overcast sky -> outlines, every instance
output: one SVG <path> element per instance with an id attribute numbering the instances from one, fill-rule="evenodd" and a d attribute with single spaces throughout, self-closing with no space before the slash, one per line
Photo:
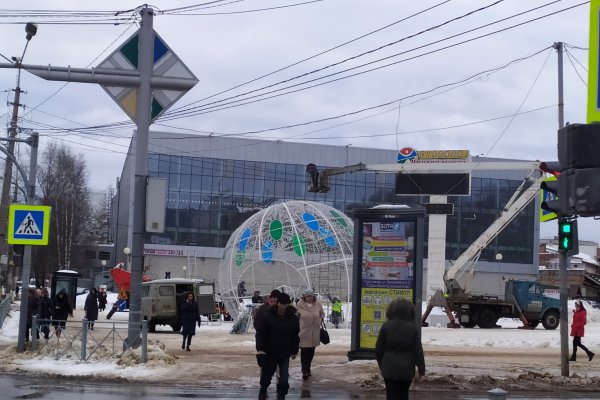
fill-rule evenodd
<path id="1" fill-rule="evenodd" d="M 551 47 L 557 40 L 567 44 L 564 60 L 565 122 L 585 122 L 587 86 L 589 4 L 582 1 L 492 0 L 486 1 L 452 0 L 416 1 L 384 0 L 233 0 L 205 2 L 156 0 L 155 30 L 201 81 L 150 129 L 202 134 L 239 134 L 247 137 L 395 149 L 409 146 L 418 149 L 468 149 L 473 154 L 493 157 L 556 160 L 556 131 L 558 127 L 557 54 Z M 21 77 L 22 103 L 20 126 L 40 131 L 42 146 L 53 140 L 66 145 L 85 158 L 89 169 L 91 189 L 105 190 L 120 174 L 134 125 L 102 88 L 94 84 L 48 82 L 24 72 Z M 95 67 L 137 30 L 138 13 L 130 11 L 141 4 L 134 1 L 23 1 L 0 10 L 0 54 L 8 58 L 21 55 L 25 44 L 24 24 L 29 21 L 38 22 L 38 33 L 30 42 L 24 60 L 24 64 L 83 67 Z M 3 68 L 0 72 L 0 85 L 7 102 L 12 100 L 17 71 Z M 48 17 L 33 14 L 31 10 L 75 11 L 113 11 L 90 18 L 88 14 Z M 600 241 L 597 221 L 582 221 L 580 239 Z M 542 224 L 542 236 L 554 236 L 557 223 Z M 89 129 L 97 125 L 125 122 L 119 129 Z M 0 111 L 1 120 L 7 125 L 12 111 L 9 105 Z M 116 10 L 121 10 L 118 26 L 113 24 Z M 195 4 L 199 7 L 174 10 Z"/>

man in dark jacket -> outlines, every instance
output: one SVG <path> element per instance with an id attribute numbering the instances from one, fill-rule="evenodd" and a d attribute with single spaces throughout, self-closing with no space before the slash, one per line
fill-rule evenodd
<path id="1" fill-rule="evenodd" d="M 291 305 L 291 299 L 286 293 L 280 293 L 277 297 L 277 304 L 269 307 L 265 316 L 257 321 L 256 332 L 256 339 L 257 361 L 261 369 L 259 399 L 267 399 L 267 389 L 278 366 L 281 376 L 277 385 L 277 399 L 284 399 L 288 391 L 289 363 L 290 357 L 294 360 L 299 350 L 299 324 L 295 307 Z"/>
<path id="2" fill-rule="evenodd" d="M 270 306 L 276 304 L 277 304 L 277 296 L 281 293 L 278 289 L 274 289 L 270 294 L 268 301 L 259 306 L 255 313 L 253 317 L 254 318 L 253 325 L 254 329 L 256 330 L 261 321 L 267 313 Z"/>

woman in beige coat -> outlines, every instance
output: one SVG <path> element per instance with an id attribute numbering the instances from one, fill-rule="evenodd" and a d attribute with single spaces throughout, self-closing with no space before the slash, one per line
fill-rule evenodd
<path id="1" fill-rule="evenodd" d="M 306 289 L 300 299 L 296 306 L 300 324 L 300 331 L 299 333 L 302 376 L 305 381 L 311 374 L 310 369 L 316 346 L 320 345 L 320 326 L 325 314 L 322 305 L 316 298 L 312 289 Z"/>

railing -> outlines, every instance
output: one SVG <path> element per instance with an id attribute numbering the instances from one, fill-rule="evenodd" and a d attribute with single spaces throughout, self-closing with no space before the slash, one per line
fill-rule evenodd
<path id="1" fill-rule="evenodd" d="M 81 361 L 87 362 L 96 359 L 103 359 L 110 357 L 120 356 L 126 353 L 133 357 L 137 357 L 133 350 L 141 346 L 141 362 L 145 363 L 147 359 L 147 321 L 141 321 L 141 343 L 139 340 L 128 344 L 127 337 L 129 323 L 125 321 L 89 321 L 84 318 L 79 326 L 72 321 L 67 326 L 67 321 L 40 319 L 35 316 L 32 319 L 32 332 L 31 349 L 39 354 L 54 355 L 55 359 L 75 356 Z"/>
<path id="2" fill-rule="evenodd" d="M 0 330 L 3 326 L 3 323 L 5 318 L 9 315 L 11 302 L 10 297 L 5 297 L 0 304 Z"/>

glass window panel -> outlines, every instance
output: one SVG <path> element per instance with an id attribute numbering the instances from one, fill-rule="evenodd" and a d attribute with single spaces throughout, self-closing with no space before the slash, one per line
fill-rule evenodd
<path id="1" fill-rule="evenodd" d="M 285 184 L 285 198 L 288 200 L 290 200 L 294 198 L 295 192 L 295 183 L 292 181 L 286 181 Z"/>
<path id="2" fill-rule="evenodd" d="M 223 193 L 227 193 L 231 194 L 233 191 L 233 178 L 229 177 L 230 178 L 224 177 L 222 180 L 222 185 L 221 192 Z"/>
<path id="3" fill-rule="evenodd" d="M 155 154 L 149 154 L 148 158 L 148 162 L 147 166 L 149 174 L 150 173 L 158 173 L 159 169 L 159 155 Z"/>
<path id="4" fill-rule="evenodd" d="M 233 174 L 234 178 L 238 178 L 243 179 L 245 175 L 245 168 L 244 161 L 242 160 L 234 160 L 233 163 Z"/>
<path id="5" fill-rule="evenodd" d="M 179 181 L 180 175 L 178 174 L 169 173 L 168 184 L 168 188 L 171 189 L 178 189 L 179 187 Z"/>
<path id="6" fill-rule="evenodd" d="M 191 182 L 191 175 L 186 174 L 180 176 L 180 189 L 185 191 L 190 190 Z"/>
<path id="7" fill-rule="evenodd" d="M 170 167 L 169 172 L 172 174 L 178 174 L 180 171 L 180 161 L 181 161 L 180 157 L 176 156 L 171 156 L 170 161 Z"/>
<path id="8" fill-rule="evenodd" d="M 163 156 L 161 154 L 158 166 L 158 172 L 164 176 L 169 173 L 169 160 Z"/>
<path id="9" fill-rule="evenodd" d="M 200 175 L 192 175 L 191 178 L 190 186 L 190 190 L 195 191 L 201 191 L 210 190 L 210 186 L 209 185 L 207 190 L 207 188 L 203 186 L 203 182 L 202 181 L 204 177 Z"/>
<path id="10" fill-rule="evenodd" d="M 234 176 L 234 160 L 223 160 L 223 177 L 228 177 L 230 178 Z"/>
<path id="11" fill-rule="evenodd" d="M 236 177 L 234 178 L 233 179 L 233 188 L 232 193 L 238 195 L 243 195 L 244 193 L 244 179 L 240 177 Z M 227 178 L 225 179 L 229 179 L 231 178 Z"/>
<path id="12" fill-rule="evenodd" d="M 189 209 L 190 205 L 190 200 L 191 194 L 188 192 L 180 192 L 179 197 L 179 209 Z"/>
<path id="13" fill-rule="evenodd" d="M 181 160 L 181 166 L 180 173 L 183 174 L 191 174 L 192 160 L 190 157 L 182 157 Z"/>

